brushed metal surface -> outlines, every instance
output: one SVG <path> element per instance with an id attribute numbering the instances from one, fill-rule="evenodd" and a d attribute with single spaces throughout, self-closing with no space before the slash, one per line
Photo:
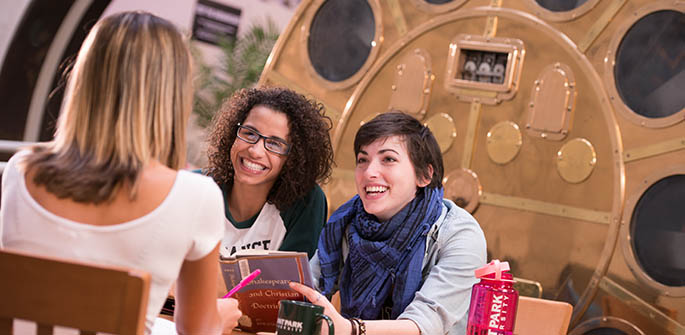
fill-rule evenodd
<path id="1" fill-rule="evenodd" d="M 685 0 L 589 0 L 571 11 L 555 12 L 546 10 L 533 1 L 503 1 L 496 7 L 491 0 L 454 1 L 441 5 L 431 5 L 422 0 L 378 2 L 377 11 L 383 33 L 376 46 L 377 53 L 359 75 L 358 80 L 345 87 L 330 87 L 322 83 L 306 69 L 306 50 L 301 42 L 307 32 L 303 28 L 321 2 L 303 0 L 290 24 L 281 36 L 262 76 L 262 83 L 274 82 L 294 87 L 322 101 L 337 115 L 331 133 L 337 165 L 330 183 L 324 186 L 331 211 L 355 194 L 352 142 L 359 125 L 390 107 L 397 68 L 414 49 L 425 50 L 430 60 L 434 81 L 422 121 L 436 123 L 446 115 L 453 120 L 454 133 L 435 126 L 439 142 L 452 144 L 443 152 L 446 176 L 455 171 L 472 171 L 480 191 L 473 213 L 486 235 L 489 257 L 510 261 L 514 276 L 539 283 L 544 298 L 568 301 L 574 306 L 570 333 L 581 334 L 599 325 L 641 334 L 656 329 L 669 335 L 678 334 L 685 321 L 685 297 L 671 294 L 684 288 L 648 285 L 639 277 L 645 275 L 622 251 L 627 240 L 624 221 L 633 214 L 632 199 L 638 199 L 653 180 L 652 176 L 684 162 L 685 109 L 665 118 L 648 119 L 639 115 L 626 106 L 616 88 L 614 69 L 616 52 L 623 36 L 641 17 L 660 10 L 685 11 Z M 457 50 L 452 45 L 459 36 L 479 36 L 477 49 L 499 39 L 520 40 L 525 56 L 512 87 L 500 86 L 498 91 L 482 85 L 449 86 L 459 65 L 449 55 Z M 546 68 L 558 63 L 564 65 L 573 78 L 560 93 L 540 98 L 536 105 L 551 107 L 535 110 L 537 114 L 554 121 L 565 134 L 556 140 L 531 133 L 526 129 L 535 83 Z M 525 129 L 517 152 L 511 144 L 505 149 L 491 147 L 505 142 L 489 141 L 501 122 L 510 122 Z M 658 324 L 664 320 L 647 317 L 624 295 L 610 293 L 609 280 L 671 319 L 669 328 Z M 445 194 L 453 198 L 475 187 L 463 177 L 446 179 Z M 406 34 L 392 14 L 398 4 L 406 22 Z M 558 106 L 571 107 L 572 113 L 562 121 L 553 109 L 559 110 Z M 565 145 L 577 139 L 588 141 L 576 149 Z M 559 151 L 570 164 L 559 171 Z M 416 106 L 424 104 L 416 101 L 406 103 Z M 584 168 L 575 172 L 573 164 Z M 504 99 L 501 92 L 512 92 Z"/>

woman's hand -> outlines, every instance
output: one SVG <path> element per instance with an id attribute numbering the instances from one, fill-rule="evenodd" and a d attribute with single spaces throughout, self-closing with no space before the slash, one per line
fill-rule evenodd
<path id="1" fill-rule="evenodd" d="M 294 290 L 302 294 L 312 303 L 324 308 L 324 313 L 331 318 L 334 324 L 335 332 L 336 335 L 347 335 L 351 334 L 351 325 L 350 321 L 346 319 L 338 313 L 332 304 L 325 296 L 313 289 L 299 283 L 294 282 L 290 282 L 290 287 Z M 328 327 L 326 322 L 322 322 L 322 329 L 321 334 L 328 334 Z"/>
<path id="2" fill-rule="evenodd" d="M 238 326 L 238 319 L 242 316 L 242 312 L 238 309 L 238 300 L 231 298 L 222 298 L 217 300 L 217 306 L 218 310 L 223 322 L 223 334 L 230 334 L 234 328 Z"/>

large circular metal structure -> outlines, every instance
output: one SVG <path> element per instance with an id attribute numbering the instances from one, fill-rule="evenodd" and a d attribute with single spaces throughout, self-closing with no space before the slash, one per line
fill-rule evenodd
<path id="1" fill-rule="evenodd" d="M 303 1 L 286 31 L 282 34 L 262 75 L 261 84 L 288 86 L 323 103 L 334 124 L 332 136 L 337 166 L 325 190 L 332 210 L 354 195 L 352 140 L 359 126 L 378 114 L 397 109 L 411 114 L 429 126 L 438 137 L 445 164 L 445 195 L 473 213 L 487 236 L 489 258 L 509 260 L 522 294 L 570 302 L 575 307 L 570 330 L 577 334 L 595 334 L 604 329 L 626 332 L 624 325 L 646 334 L 685 334 L 685 265 L 681 247 L 685 244 L 685 212 L 681 209 L 685 154 L 685 57 L 685 1 L 618 0 L 569 2 L 528 0 L 519 2 L 481 1 L 364 0 L 359 10 L 373 16 L 374 34 L 367 34 L 366 58 L 355 63 L 338 82 L 321 75 L 312 61 L 312 29 L 327 29 L 316 23 L 316 16 L 336 1 Z M 336 30 L 342 44 L 358 38 L 358 30 Z M 342 64 L 348 60 L 335 58 L 326 61 Z"/>

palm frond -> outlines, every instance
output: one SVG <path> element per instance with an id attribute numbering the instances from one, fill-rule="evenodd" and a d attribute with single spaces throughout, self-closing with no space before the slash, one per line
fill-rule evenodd
<path id="1" fill-rule="evenodd" d="M 267 19 L 265 23 L 252 25 L 246 33 L 239 36 L 235 39 L 226 39 L 219 42 L 222 57 L 217 67 L 211 67 L 204 64 L 196 53 L 195 55 L 198 71 L 198 76 L 195 83 L 195 98 L 193 112 L 198 116 L 197 121 L 200 126 L 204 127 L 208 126 L 214 115 L 219 109 L 224 100 L 240 89 L 254 86 L 258 81 L 267 59 L 279 35 L 279 29 L 271 19 Z"/>

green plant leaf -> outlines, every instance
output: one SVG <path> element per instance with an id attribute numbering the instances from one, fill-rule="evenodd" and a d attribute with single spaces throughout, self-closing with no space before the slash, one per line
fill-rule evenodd
<path id="1" fill-rule="evenodd" d="M 254 24 L 243 34 L 239 34 L 236 39 L 224 39 L 218 42 L 221 53 L 221 59 L 214 68 L 203 63 L 201 55 L 195 49 L 193 55 L 195 59 L 197 71 L 196 75 L 193 111 L 197 116 L 197 122 L 202 128 L 207 127 L 225 99 L 231 96 L 236 91 L 243 88 L 252 87 L 258 82 L 268 57 L 279 36 L 279 29 L 271 19 L 267 19 L 264 24 Z"/>

